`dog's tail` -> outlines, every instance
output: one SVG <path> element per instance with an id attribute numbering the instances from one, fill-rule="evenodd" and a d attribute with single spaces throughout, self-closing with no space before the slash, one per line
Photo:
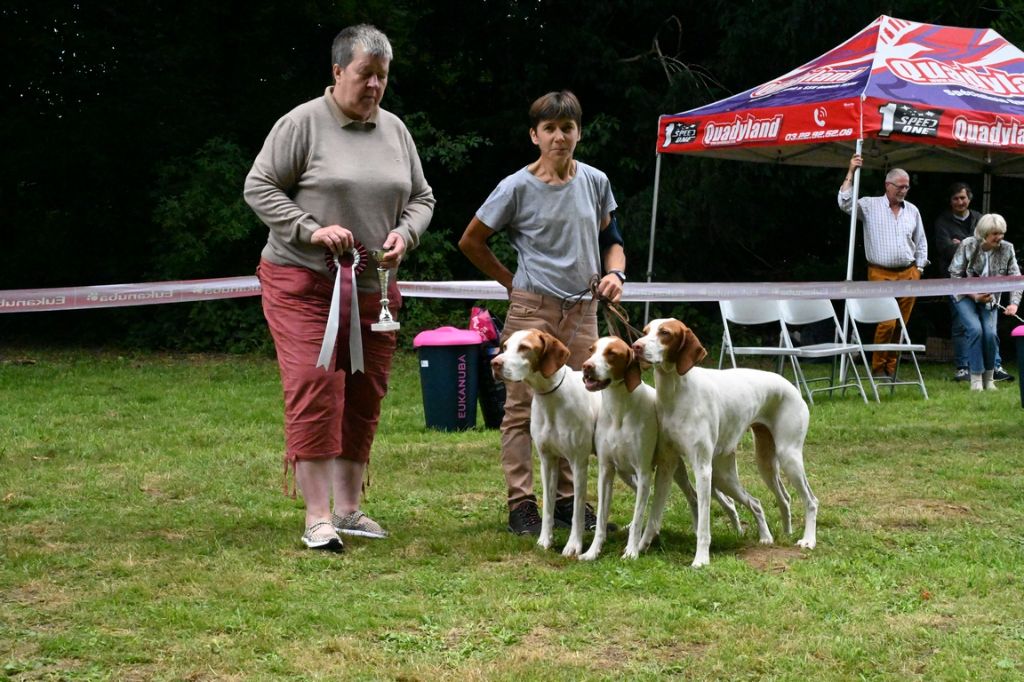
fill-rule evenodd
<path id="1" fill-rule="evenodd" d="M 755 454 L 755 460 L 760 476 L 769 489 L 783 495 L 788 501 L 789 496 L 780 478 L 778 459 L 776 455 L 776 445 L 772 434 L 768 427 L 762 424 L 755 423 L 750 426 L 754 436 Z"/>

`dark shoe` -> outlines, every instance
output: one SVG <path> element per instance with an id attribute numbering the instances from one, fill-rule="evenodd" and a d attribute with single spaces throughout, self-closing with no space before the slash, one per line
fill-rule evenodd
<path id="1" fill-rule="evenodd" d="M 572 520 L 574 499 L 571 497 L 556 502 L 554 517 L 556 527 L 570 528 Z M 584 529 L 589 532 L 595 531 L 597 525 L 597 518 L 593 508 L 590 503 L 585 503 Z M 606 532 L 614 532 L 618 530 L 617 524 L 609 522 L 606 528 Z"/>
<path id="2" fill-rule="evenodd" d="M 528 500 L 509 512 L 508 531 L 517 535 L 529 535 L 540 536 L 541 528 L 542 523 L 536 502 Z"/>
<path id="3" fill-rule="evenodd" d="M 1004 371 L 1001 366 L 995 368 L 993 375 L 994 381 L 1007 381 L 1012 382 L 1014 379 L 1014 377 L 1008 373 Z"/>
<path id="4" fill-rule="evenodd" d="M 954 377 L 954 381 L 961 382 L 970 380 L 970 372 L 968 368 L 964 367 L 959 367 L 961 368 L 957 368 Z"/>

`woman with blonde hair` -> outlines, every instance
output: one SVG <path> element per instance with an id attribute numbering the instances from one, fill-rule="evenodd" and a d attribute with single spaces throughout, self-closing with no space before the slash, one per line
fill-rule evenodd
<path id="1" fill-rule="evenodd" d="M 954 299 L 957 311 L 965 327 L 965 335 L 971 379 L 971 391 L 995 390 L 994 374 L 996 349 L 998 344 L 996 311 L 1000 294 L 978 293 L 956 295 Z M 986 214 L 980 218 L 975 228 L 973 237 L 968 237 L 961 242 L 949 267 L 950 276 L 955 278 L 974 277 L 1019 276 L 1020 272 L 1013 245 L 1005 240 L 1006 222 L 1000 214 Z M 1004 310 L 1006 315 L 1015 315 L 1022 297 L 1022 291 L 1018 290 L 1010 293 L 1010 303 Z"/>

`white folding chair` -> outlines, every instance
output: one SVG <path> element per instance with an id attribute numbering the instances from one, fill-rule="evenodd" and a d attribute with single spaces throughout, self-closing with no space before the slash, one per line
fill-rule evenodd
<path id="1" fill-rule="evenodd" d="M 863 363 L 869 367 L 866 352 L 897 352 L 896 370 L 891 380 L 883 382 L 890 385 L 890 394 L 893 394 L 897 385 L 917 385 L 926 400 L 928 395 L 916 356 L 916 352 L 925 352 L 925 345 L 912 343 L 902 317 L 898 303 L 894 297 L 883 297 L 879 298 L 855 298 L 846 300 L 846 309 L 851 321 L 848 340 L 860 346 Z M 857 323 L 875 325 L 895 319 L 900 332 L 898 340 L 890 343 L 863 343 Z M 899 380 L 899 370 L 903 353 L 909 353 L 917 375 L 917 380 Z M 876 400 L 879 400 L 876 383 L 869 369 L 868 375 Z"/>
<path id="2" fill-rule="evenodd" d="M 793 359 L 801 351 L 785 346 L 781 333 L 781 313 L 778 302 L 773 300 L 737 299 L 719 301 L 723 325 L 723 336 L 718 368 L 722 369 L 726 355 L 730 359 L 732 367 L 737 367 L 736 356 L 764 356 L 777 358 L 776 372 L 782 374 L 782 365 L 788 357 L 793 367 L 794 377 L 798 376 Z M 744 326 L 772 325 L 772 333 L 779 333 L 779 346 L 735 346 L 729 324 Z"/>
<path id="3" fill-rule="evenodd" d="M 799 350 L 799 354 L 793 357 L 799 382 L 806 394 L 809 403 L 813 404 L 813 393 L 827 391 L 831 393 L 836 390 L 856 387 L 866 404 L 866 394 L 861 384 L 859 372 L 854 361 L 856 356 L 861 353 L 859 345 L 845 342 L 832 302 L 827 299 L 799 299 L 781 301 L 780 306 L 783 341 L 787 347 Z M 833 342 L 812 343 L 798 346 L 793 341 L 793 327 L 801 327 L 822 321 L 831 321 L 833 329 Z M 818 377 L 808 380 L 799 360 L 832 358 L 831 373 L 827 376 Z M 848 355 L 849 363 L 853 370 L 856 382 L 847 381 L 847 372 L 841 372 L 840 381 L 836 382 L 836 360 Z M 809 384 L 827 380 L 828 386 L 811 389 Z"/>

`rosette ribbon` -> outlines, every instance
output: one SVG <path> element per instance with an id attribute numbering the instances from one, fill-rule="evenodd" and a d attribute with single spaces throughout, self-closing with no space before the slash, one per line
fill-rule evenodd
<path id="1" fill-rule="evenodd" d="M 328 370 L 332 354 L 337 341 L 340 320 L 343 316 L 343 299 L 349 303 L 349 328 L 348 332 L 350 372 L 364 372 L 364 366 L 356 276 L 365 269 L 368 261 L 368 253 L 363 245 L 356 242 L 353 247 L 341 256 L 329 254 L 328 265 L 335 273 L 335 280 L 329 313 L 322 344 L 316 367 Z"/>

